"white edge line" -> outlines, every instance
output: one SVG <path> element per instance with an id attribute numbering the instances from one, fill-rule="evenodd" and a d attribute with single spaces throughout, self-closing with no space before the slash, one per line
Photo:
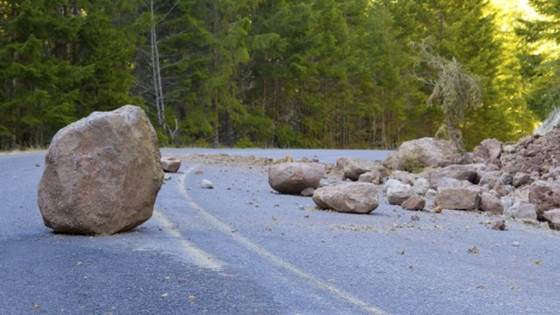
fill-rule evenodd
<path id="1" fill-rule="evenodd" d="M 161 224 L 162 228 L 178 242 L 183 253 L 187 255 L 189 259 L 196 265 L 202 268 L 217 271 L 222 271 L 224 263 L 214 257 L 208 253 L 199 248 L 194 244 L 185 239 L 180 232 L 170 220 L 160 211 L 155 211 L 153 215 L 156 220 Z"/>
<path id="2" fill-rule="evenodd" d="M 309 282 L 317 288 L 324 290 L 349 303 L 359 307 L 368 312 L 373 314 L 384 315 L 390 314 L 377 307 L 367 303 L 349 293 L 317 278 L 294 265 L 273 254 L 254 242 L 240 234 L 234 229 L 211 214 L 195 202 L 186 190 L 185 186 L 186 176 L 199 166 L 195 165 L 179 176 L 178 185 L 178 189 L 180 193 L 187 201 L 190 206 L 198 211 L 205 219 L 222 233 L 227 235 L 246 248 L 269 261 L 275 265 Z"/>

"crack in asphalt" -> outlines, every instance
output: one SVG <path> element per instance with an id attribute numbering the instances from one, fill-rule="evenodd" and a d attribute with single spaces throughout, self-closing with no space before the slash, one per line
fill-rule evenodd
<path id="1" fill-rule="evenodd" d="M 185 188 L 186 176 L 198 168 L 198 164 L 189 168 L 185 173 L 180 175 L 177 183 L 179 192 L 185 199 L 190 207 L 195 210 L 210 224 L 220 232 L 230 237 L 237 243 L 278 267 L 304 280 L 309 284 L 318 289 L 325 291 L 346 302 L 356 306 L 369 313 L 379 315 L 388 315 L 389 313 L 376 306 L 374 306 L 354 296 L 350 293 L 334 286 L 326 282 L 303 270 L 278 256 L 275 255 L 248 238 L 242 235 L 235 229 L 220 220 L 194 201 Z"/>

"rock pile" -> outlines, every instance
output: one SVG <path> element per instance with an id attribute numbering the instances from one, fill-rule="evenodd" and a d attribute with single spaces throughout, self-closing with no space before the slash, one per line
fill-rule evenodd
<path id="1" fill-rule="evenodd" d="M 485 140 L 471 152 L 461 155 L 450 142 L 431 138 L 424 138 L 405 142 L 383 162 L 358 159 L 342 158 L 337 160 L 335 169 L 340 173 L 343 184 L 320 179 L 325 175 L 314 163 L 287 163 L 270 167 L 269 180 L 272 187 L 282 193 L 300 194 L 304 189 L 309 188 L 305 195 L 313 195 L 313 199 L 319 208 L 346 212 L 369 213 L 379 205 L 378 191 L 388 204 L 400 206 L 408 210 L 434 209 L 438 213 L 441 209 L 471 211 L 481 211 L 523 220 L 548 222 L 551 228 L 560 229 L 560 129 L 554 129 L 545 135 L 534 135 L 523 139 L 515 144 L 504 144 L 494 138 Z M 320 184 L 325 187 L 317 188 Z"/>
<path id="2" fill-rule="evenodd" d="M 153 212 L 153 207 L 164 177 L 161 165 L 156 133 L 144 111 L 140 107 L 128 105 L 111 112 L 94 112 L 88 117 L 71 124 L 57 132 L 52 141 L 46 157 L 45 169 L 39 185 L 38 198 L 39 207 L 45 224 L 56 232 L 78 234 L 111 234 L 132 229 L 149 219 Z"/>

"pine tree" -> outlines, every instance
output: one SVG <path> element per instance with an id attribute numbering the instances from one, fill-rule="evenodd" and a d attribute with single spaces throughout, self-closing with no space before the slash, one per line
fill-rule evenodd
<path id="1" fill-rule="evenodd" d="M 39 146 L 47 144 L 54 132 L 66 124 L 94 110 L 115 108 L 130 100 L 127 91 L 133 81 L 130 71 L 130 57 L 134 51 L 133 35 L 125 33 L 121 27 L 114 25 L 118 23 L 114 10 L 119 9 L 119 17 L 124 15 L 124 7 L 119 4 L 108 1 L 27 1 L 12 0 L 0 2 L 0 103 L 0 148 L 12 148 L 18 146 Z"/>

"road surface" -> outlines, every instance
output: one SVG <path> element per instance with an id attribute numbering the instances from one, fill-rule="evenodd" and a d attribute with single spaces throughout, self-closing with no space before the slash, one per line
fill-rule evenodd
<path id="1" fill-rule="evenodd" d="M 265 169 L 261 168 L 185 163 L 180 174 L 169 175 L 158 197 L 154 218 L 133 231 L 109 237 L 70 236 L 54 234 L 44 227 L 37 207 L 36 190 L 44 165 L 44 152 L 0 155 L 0 313 L 5 314 L 557 314 L 560 307 L 560 234 L 538 226 L 510 223 L 507 231 L 491 230 L 487 224 L 496 218 L 480 214 L 446 210 L 442 214 L 409 212 L 384 203 L 370 215 L 352 215 L 312 209 L 311 198 L 277 195 L 268 187 Z M 169 149 L 165 154 L 177 154 L 228 152 L 242 155 L 312 157 L 332 163 L 339 156 L 383 158 L 387 152 L 315 150 L 311 151 L 253 150 L 217 151 L 186 149 Z M 201 189 L 198 182 L 207 178 L 215 184 L 214 190 Z"/>

